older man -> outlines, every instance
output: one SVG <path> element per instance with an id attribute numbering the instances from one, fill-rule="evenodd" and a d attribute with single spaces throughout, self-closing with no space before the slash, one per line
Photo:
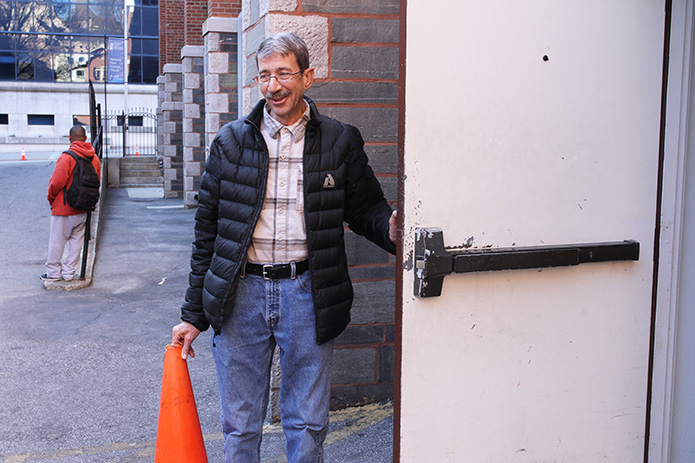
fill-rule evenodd
<path id="1" fill-rule="evenodd" d="M 263 423 L 268 401 L 271 358 L 276 344 L 279 348 L 282 373 L 281 412 L 288 462 L 323 462 L 323 445 L 328 425 L 331 359 L 334 339 L 348 326 L 353 295 L 345 253 L 344 224 L 390 252 L 395 254 L 396 220 L 368 163 L 358 129 L 321 115 L 313 103 L 303 95 L 313 84 L 314 75 L 305 43 L 296 34 L 286 33 L 271 36 L 260 45 L 256 57 L 259 73 L 255 78 L 264 97 L 247 116 L 224 126 L 211 144 L 210 154 L 201 183 L 189 282 L 180 323 L 173 328 L 172 344 L 182 345 L 182 356 L 195 355 L 190 343 L 204 330 L 213 326 L 212 351 L 216 365 L 221 402 L 226 462 L 258 463 Z"/>

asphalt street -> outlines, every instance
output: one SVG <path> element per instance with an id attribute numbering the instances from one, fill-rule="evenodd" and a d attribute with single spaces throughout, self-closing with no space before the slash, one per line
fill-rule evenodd
<path id="1" fill-rule="evenodd" d="M 180 199 L 163 199 L 143 190 L 108 189 L 101 203 L 102 215 L 92 286 L 77 291 L 45 290 L 38 276 L 44 272 L 50 212 L 46 198 L 46 188 L 58 151 L 27 152 L 25 161 L 19 161 L 18 153 L 0 154 L 0 194 L 2 198 L 0 232 L 3 242 L 0 300 L 0 462 L 92 463 L 97 462 L 128 463 L 153 462 L 164 352 L 173 325 L 178 322 L 180 305 L 186 288 L 195 210 L 185 209 Z M 336 411 L 331 414 L 332 425 L 327 439 L 326 458 L 327 463 L 386 463 L 392 461 L 392 406 L 387 403 Z M 203 333 L 196 342 L 196 358 L 188 361 L 209 462 L 223 462 L 216 379 L 209 347 L 209 333 Z M 282 431 L 278 425 L 266 424 L 262 449 L 264 462 L 284 462 Z"/>

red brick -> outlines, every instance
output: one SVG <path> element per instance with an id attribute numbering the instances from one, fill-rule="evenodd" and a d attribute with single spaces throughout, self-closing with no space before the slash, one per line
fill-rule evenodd
<path id="1" fill-rule="evenodd" d="M 191 45 L 200 46 L 204 43 L 202 35 L 202 24 L 209 17 L 237 17 L 241 12 L 241 0 L 160 0 L 159 4 L 160 16 L 160 75 L 164 65 L 172 63 L 177 64 L 181 62 L 180 57 L 181 49 L 185 45 Z"/>
<path id="2" fill-rule="evenodd" d="M 159 5 L 160 27 L 160 75 L 165 64 L 175 64 L 180 63 L 180 53 L 181 49 L 184 45 L 184 34 L 181 33 L 184 27 L 184 0 L 162 0 Z"/>

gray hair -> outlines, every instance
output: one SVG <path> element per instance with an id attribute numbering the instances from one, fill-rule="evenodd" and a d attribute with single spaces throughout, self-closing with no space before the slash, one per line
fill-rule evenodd
<path id="1" fill-rule="evenodd" d="M 257 67 L 259 59 L 263 59 L 274 55 L 289 56 L 290 54 L 294 55 L 301 72 L 305 71 L 309 66 L 309 53 L 305 42 L 299 36 L 294 33 L 283 32 L 273 35 L 269 37 L 260 44 L 256 54 L 256 61 Z"/>

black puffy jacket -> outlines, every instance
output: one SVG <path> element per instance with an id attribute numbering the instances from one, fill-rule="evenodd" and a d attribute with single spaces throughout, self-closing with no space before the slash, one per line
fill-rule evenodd
<path id="1" fill-rule="evenodd" d="M 355 232 L 366 237 L 387 251 L 395 254 L 395 246 L 388 237 L 388 221 L 392 211 L 368 163 L 360 133 L 356 128 L 319 114 L 314 104 L 307 98 L 310 105 L 310 119 L 307 124 L 303 157 L 304 187 L 304 211 L 306 226 L 309 267 L 317 324 L 317 343 L 321 344 L 339 335 L 349 323 L 353 292 L 348 270 L 344 239 L 344 221 Z M 225 125 L 212 142 L 206 168 L 201 180 L 188 290 L 182 309 L 182 319 L 202 331 L 212 326 L 216 335 L 220 332 L 223 320 L 229 310 L 235 310 L 227 302 L 239 276 L 264 200 L 268 168 L 268 152 L 260 127 L 265 103 L 262 99 L 248 116 Z M 328 173 L 334 178 L 334 185 L 323 186 Z"/>

